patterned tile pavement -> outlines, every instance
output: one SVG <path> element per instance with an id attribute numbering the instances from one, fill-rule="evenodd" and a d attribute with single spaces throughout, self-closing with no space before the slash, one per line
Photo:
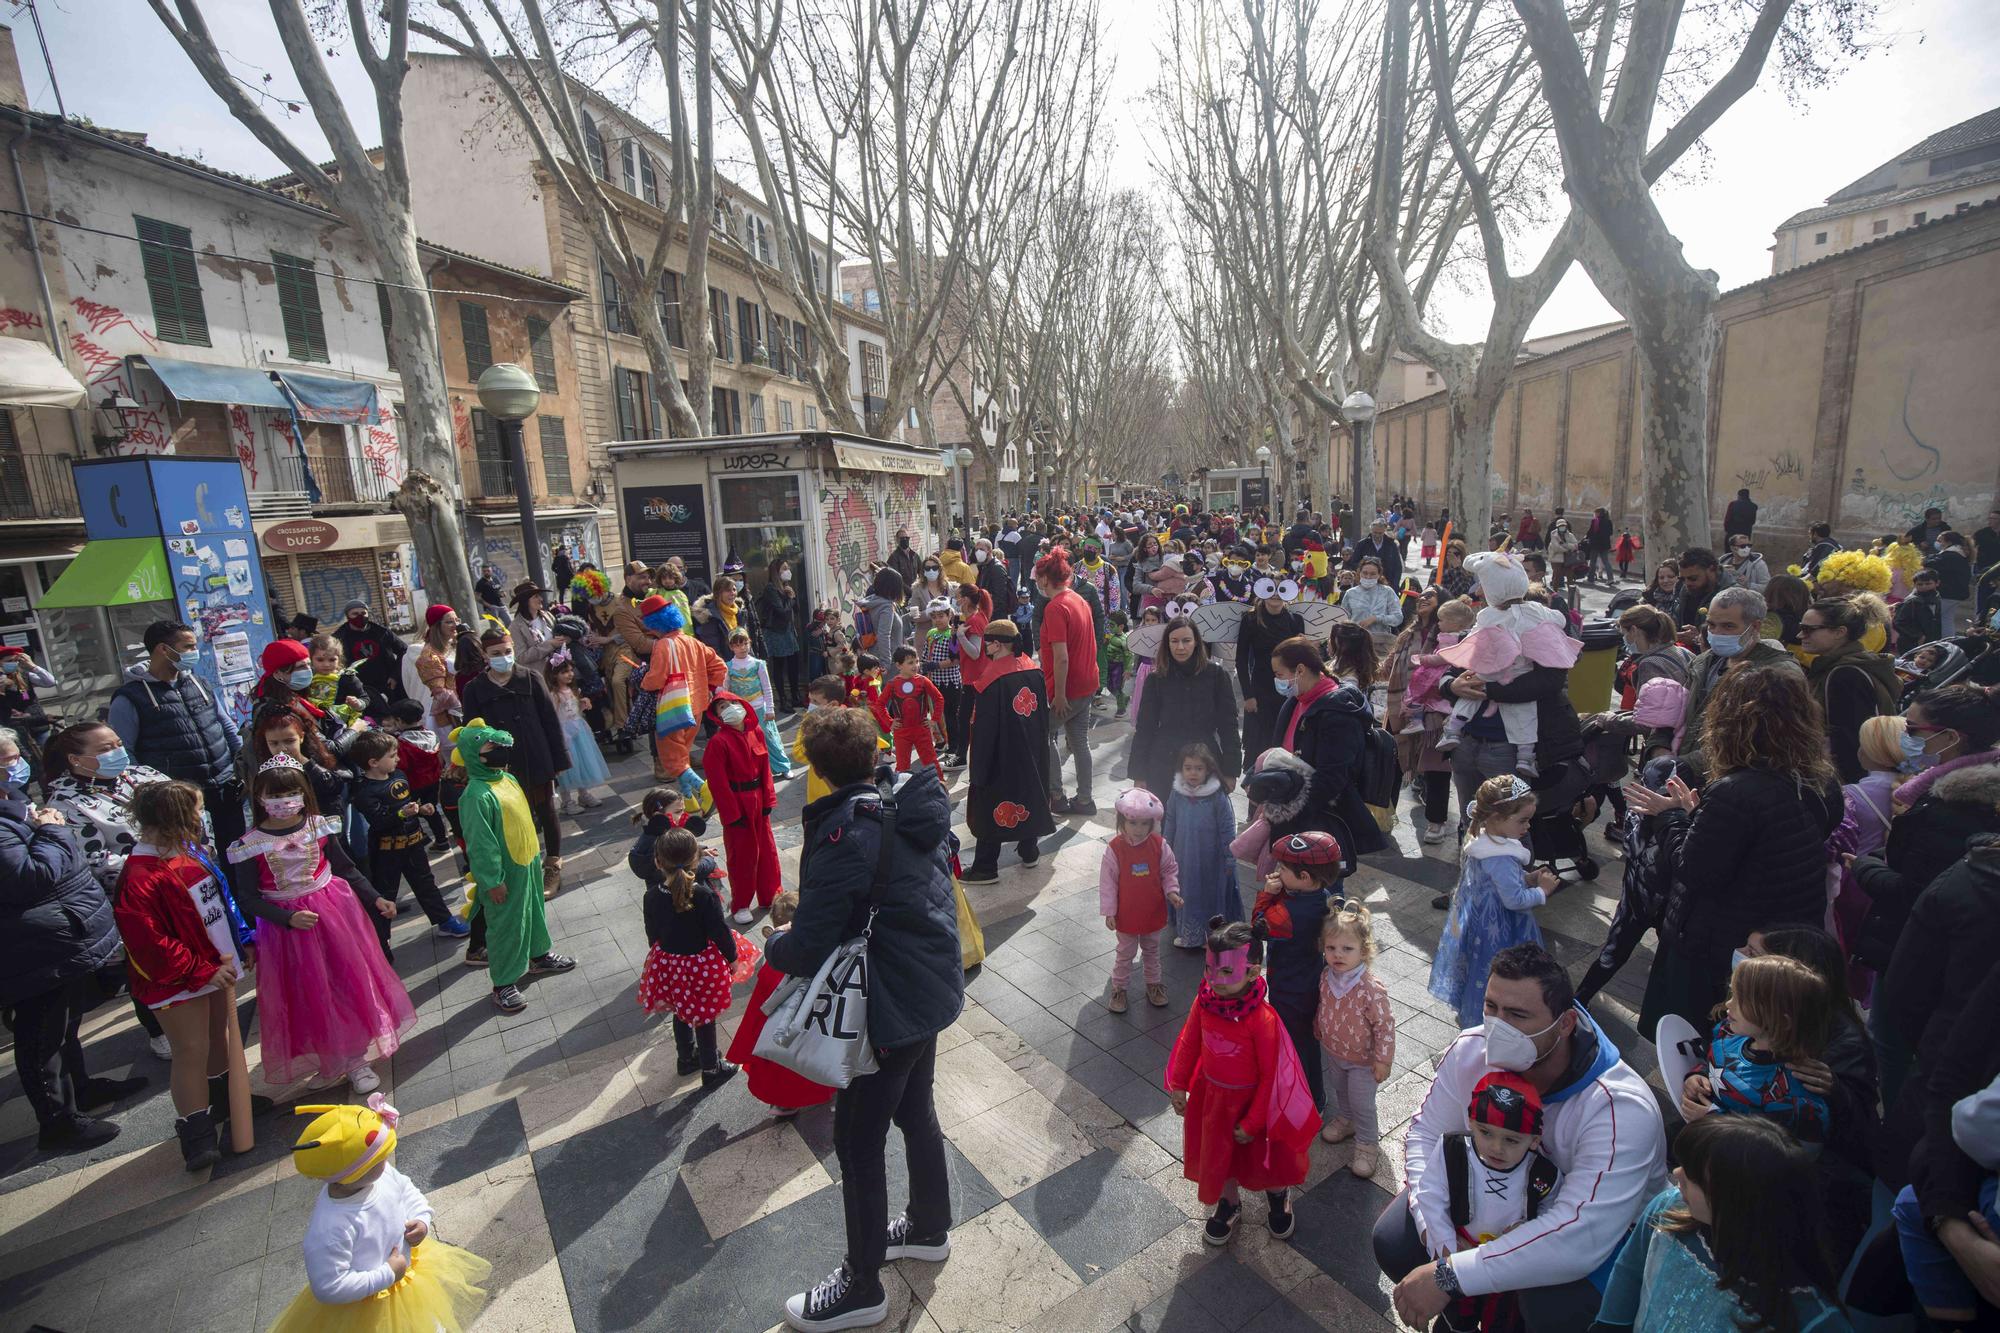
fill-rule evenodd
<path id="1" fill-rule="evenodd" d="M 1379 914 L 1380 960 L 1400 1024 L 1395 1072 L 1379 1093 L 1388 1152 L 1372 1182 L 1346 1172 L 1350 1146 L 1317 1144 L 1292 1243 L 1271 1240 L 1257 1198 L 1226 1253 L 1202 1244 L 1193 1187 L 1180 1174 L 1180 1126 L 1161 1089 L 1166 1056 L 1199 978 L 1199 956 L 1166 949 L 1169 1009 L 1107 1010 L 1110 937 L 1096 918 L 1095 872 L 1109 817 L 1069 821 L 1033 870 L 1005 861 L 1000 883 L 973 890 L 990 954 L 968 981 L 968 1006 L 939 1044 L 937 1105 L 949 1142 L 955 1227 L 950 1261 L 892 1265 L 890 1328 L 926 1330 L 1387 1329 L 1388 1290 L 1369 1257 L 1368 1229 L 1399 1183 L 1400 1141 L 1454 1025 L 1423 987 L 1442 916 L 1428 901 L 1455 878 L 1448 848 L 1421 849 L 1406 821 L 1353 885 Z M 568 886 L 548 909 L 558 948 L 579 958 L 576 972 L 533 982 L 526 1013 L 503 1018 L 487 1004 L 485 980 L 411 914 L 395 930 L 396 960 L 422 1021 L 382 1074 L 405 1119 L 398 1164 L 433 1198 L 441 1234 L 494 1262 L 493 1296 L 481 1329 L 758 1331 L 777 1324 L 783 1298 L 836 1265 L 844 1247 L 830 1107 L 775 1122 L 738 1079 L 710 1093 L 675 1073 L 669 1027 L 640 1013 L 632 999 L 645 949 L 637 882 L 623 866 L 643 765 L 619 763 L 618 796 L 565 835 Z M 92 1072 L 148 1074 L 153 1086 L 114 1113 L 123 1134 L 95 1154 L 41 1159 L 11 1068 L 0 1094 L 0 1329 L 262 1329 L 303 1284 L 300 1241 L 315 1187 L 290 1167 L 291 1120 L 261 1120 L 255 1150 L 195 1176 L 181 1170 L 164 1079 L 128 1009 L 108 1004 L 92 1015 L 83 1035 Z M 1607 848 L 1605 877 L 1560 895 L 1542 915 L 1554 949 L 1579 975 L 1615 903 L 1617 865 Z M 1641 952 L 1599 1007 L 1609 1030 L 1642 1069 L 1650 1063 L 1628 1027 L 1651 955 Z M 1102 715 L 1095 736 L 1098 806 L 1107 811 L 1122 781 L 1128 724 Z M 781 787 L 779 842 L 795 866 L 803 784 Z M 905 1197 L 900 1142 L 891 1135 L 891 1205 Z"/>

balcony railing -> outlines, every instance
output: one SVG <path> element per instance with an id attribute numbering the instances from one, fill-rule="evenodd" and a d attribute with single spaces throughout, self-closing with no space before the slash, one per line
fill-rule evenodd
<path id="1" fill-rule="evenodd" d="M 303 462 L 296 451 L 285 452 L 276 459 L 269 485 L 258 488 L 286 492 L 308 492 L 305 471 L 307 463 L 320 492 L 320 503 L 331 505 L 387 503 L 397 490 L 393 483 L 379 476 L 366 460 L 331 451 L 307 450 Z"/>
<path id="2" fill-rule="evenodd" d="M 0 453 L 0 520 L 24 520 L 76 518 L 82 516 L 73 473 L 74 458 L 60 455 L 11 453 Z"/>

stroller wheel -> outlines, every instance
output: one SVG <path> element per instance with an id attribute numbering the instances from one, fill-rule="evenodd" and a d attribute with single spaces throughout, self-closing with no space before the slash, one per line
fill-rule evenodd
<path id="1" fill-rule="evenodd" d="M 1598 877 L 1600 867 L 1596 861 L 1587 857 L 1579 860 L 1576 867 L 1579 877 L 1586 881 L 1595 881 Z"/>

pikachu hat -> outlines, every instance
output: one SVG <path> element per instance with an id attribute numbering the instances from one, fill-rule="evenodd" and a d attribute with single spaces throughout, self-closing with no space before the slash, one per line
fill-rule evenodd
<path id="1" fill-rule="evenodd" d="M 379 1093 L 371 1094 L 366 1105 L 313 1105 L 296 1107 L 296 1113 L 316 1116 L 303 1132 L 293 1151 L 293 1159 L 301 1175 L 345 1185 L 354 1184 L 391 1154 L 396 1146 L 398 1113 Z"/>

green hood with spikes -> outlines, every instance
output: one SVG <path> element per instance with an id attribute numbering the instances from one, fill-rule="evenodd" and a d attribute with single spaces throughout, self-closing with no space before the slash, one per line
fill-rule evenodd
<path id="1" fill-rule="evenodd" d="M 472 719 L 453 733 L 455 750 L 469 778 L 475 781 L 492 782 L 505 775 L 505 771 L 493 767 L 481 757 L 480 749 L 487 744 L 513 745 L 514 738 L 511 732 L 488 726 L 482 719 Z"/>

